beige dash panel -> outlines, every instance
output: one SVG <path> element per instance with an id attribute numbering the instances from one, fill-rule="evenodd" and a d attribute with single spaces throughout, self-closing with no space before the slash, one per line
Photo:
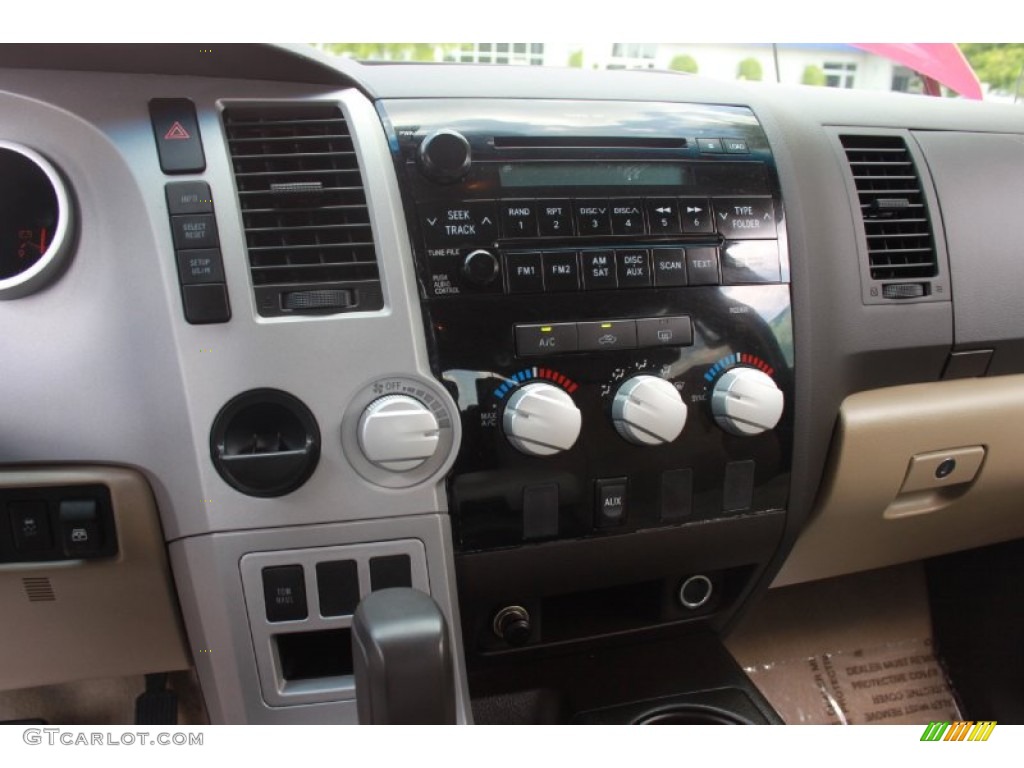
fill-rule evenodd
<path id="1" fill-rule="evenodd" d="M 856 393 L 843 401 L 824 482 L 813 515 L 772 586 L 780 586 L 885 566 L 1017 538 L 1024 537 L 1024 375 L 926 383 Z M 959 467 L 951 478 L 926 483 L 921 477 L 922 467 L 939 466 L 942 454 L 957 457 Z"/>
<path id="2" fill-rule="evenodd" d="M 186 669 L 191 666 L 166 557 L 165 546 L 152 493 L 144 478 L 135 471 L 119 468 L 80 466 L 56 468 L 22 468 L 0 469 L 0 487 L 27 487 L 104 484 L 110 489 L 119 546 L 118 556 L 99 560 L 0 565 L 0 679 L 0 690 L 11 690 L 91 678 L 112 677 Z"/>

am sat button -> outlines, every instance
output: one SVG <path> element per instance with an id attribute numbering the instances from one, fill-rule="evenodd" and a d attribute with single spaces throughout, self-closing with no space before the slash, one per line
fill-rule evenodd
<path id="1" fill-rule="evenodd" d="M 520 325 L 515 326 L 515 333 L 517 354 L 521 357 L 534 356 L 541 356 L 578 350 L 577 333 L 577 326 L 573 323 L 557 323 L 555 324 L 542 324 Z"/>
<path id="2" fill-rule="evenodd" d="M 623 320 L 588 322 L 581 322 L 576 324 L 578 336 L 579 350 L 584 351 L 605 351 L 621 349 L 634 349 L 637 345 L 637 333 L 635 320 Z"/>
<path id="3" fill-rule="evenodd" d="M 617 287 L 617 275 L 615 263 L 615 255 L 613 251 L 591 251 L 582 253 L 584 286 L 586 290 L 611 289 Z"/>

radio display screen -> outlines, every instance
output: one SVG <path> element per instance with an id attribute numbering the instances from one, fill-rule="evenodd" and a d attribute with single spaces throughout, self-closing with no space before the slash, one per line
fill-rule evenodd
<path id="1" fill-rule="evenodd" d="M 499 163 L 499 176 L 502 188 L 516 188 L 566 186 L 601 186 L 624 187 L 690 186 L 694 184 L 693 171 L 687 166 L 679 163 L 663 162 L 578 162 L 554 161 L 556 162 Z"/>

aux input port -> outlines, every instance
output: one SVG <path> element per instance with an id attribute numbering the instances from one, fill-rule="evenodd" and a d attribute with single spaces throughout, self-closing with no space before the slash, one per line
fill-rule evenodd
<path id="1" fill-rule="evenodd" d="M 706 575 L 693 575 L 684 580 L 679 589 L 678 596 L 680 603 L 686 608 L 694 610 L 704 606 L 711 598 L 713 591 L 713 583 Z"/>

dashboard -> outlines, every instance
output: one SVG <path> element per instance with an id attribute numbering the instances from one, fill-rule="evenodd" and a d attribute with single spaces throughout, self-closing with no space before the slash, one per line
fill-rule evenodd
<path id="1" fill-rule="evenodd" d="M 97 676 L 195 668 L 212 723 L 342 723 L 362 720 L 372 684 L 357 659 L 368 637 L 356 610 L 375 592 L 404 587 L 429 595 L 438 615 L 454 721 L 501 721 L 506 710 L 476 706 L 531 686 L 565 691 L 565 719 L 604 723 L 621 705 L 699 690 L 742 689 L 742 721 L 777 722 L 720 643 L 769 589 L 1021 538 L 1019 436 L 1024 424 L 1024 317 L 1018 215 L 1024 195 L 1024 135 L 1018 106 L 725 82 L 667 73 L 334 62 L 285 46 L 226 46 L 203 58 L 188 46 L 92 46 L 0 49 L 0 403 L 0 603 L 16 620 L 3 624 L 2 690 Z M 610 663 L 627 670 L 612 686 L 602 676 Z M 703 665 L 680 663 L 680 647 L 703 657 Z"/>

